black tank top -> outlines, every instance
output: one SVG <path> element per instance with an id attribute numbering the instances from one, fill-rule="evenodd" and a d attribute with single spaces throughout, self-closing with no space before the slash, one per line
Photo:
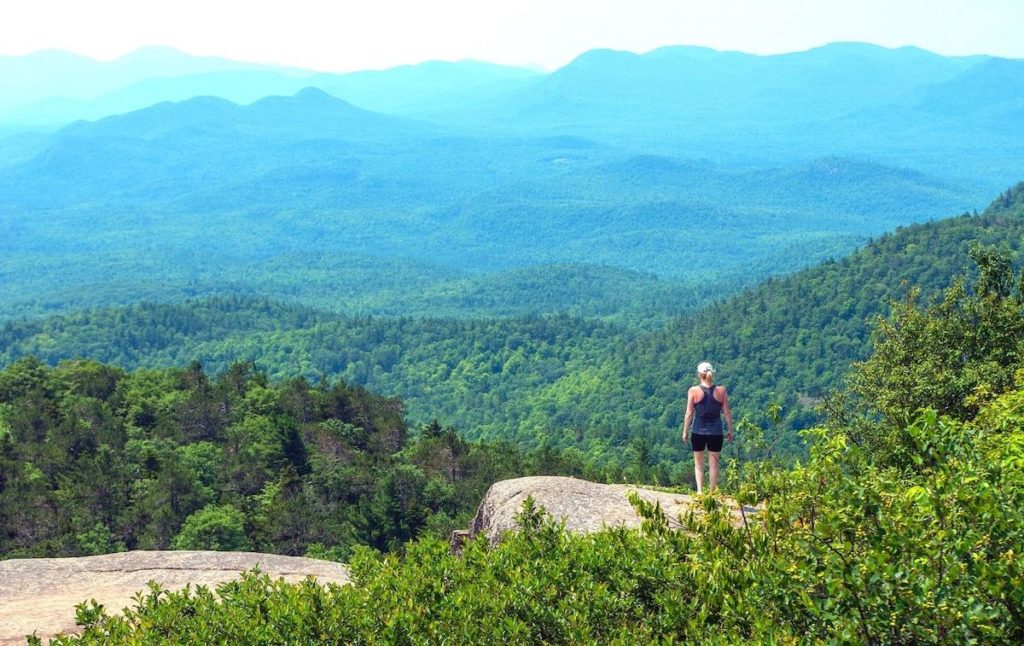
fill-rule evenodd
<path id="1" fill-rule="evenodd" d="M 715 400 L 713 393 L 717 386 L 713 385 L 709 388 L 702 385 L 700 387 L 704 394 L 703 398 L 695 404 L 695 417 L 692 430 L 693 434 L 708 435 L 723 435 L 723 429 L 721 417 L 722 403 Z"/>

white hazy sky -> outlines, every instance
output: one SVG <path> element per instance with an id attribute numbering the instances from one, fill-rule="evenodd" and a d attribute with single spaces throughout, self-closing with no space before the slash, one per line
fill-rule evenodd
<path id="1" fill-rule="evenodd" d="M 665 45 L 688 44 L 765 54 L 801 50 L 835 41 L 865 41 L 887 46 L 914 45 L 948 55 L 983 53 L 1024 59 L 1024 0 L 319 0 L 287 0 L 279 3 L 260 0 L 0 0 L 0 54 L 19 55 L 43 49 L 60 49 L 107 60 L 147 45 L 169 45 L 195 55 L 214 55 L 240 60 L 284 64 L 329 71 L 383 68 L 428 60 L 476 59 L 509 64 L 530 64 L 550 69 L 561 66 L 588 49 L 603 47 L 641 52 Z"/>

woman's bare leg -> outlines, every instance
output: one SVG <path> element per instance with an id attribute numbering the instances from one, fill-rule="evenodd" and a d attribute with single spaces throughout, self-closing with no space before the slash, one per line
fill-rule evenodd
<path id="1" fill-rule="evenodd" d="M 709 451 L 709 460 L 710 482 L 709 490 L 713 490 L 717 488 L 720 452 L 713 452 Z"/>
<path id="2" fill-rule="evenodd" d="M 694 471 L 697 490 L 697 493 L 702 493 L 704 477 L 704 451 L 693 451 L 694 461 Z"/>

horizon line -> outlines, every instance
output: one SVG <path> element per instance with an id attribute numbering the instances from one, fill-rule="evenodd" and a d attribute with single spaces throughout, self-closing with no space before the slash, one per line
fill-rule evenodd
<path id="1" fill-rule="evenodd" d="M 97 57 L 67 49 L 55 48 L 43 48 L 20 54 L 0 53 L 0 58 L 14 59 L 53 54 L 65 55 L 102 64 L 113 64 L 149 51 L 165 51 L 195 59 L 215 59 L 235 63 L 311 73 L 347 74 L 365 72 L 378 72 L 428 64 L 453 64 L 476 63 L 501 67 L 525 69 L 541 73 L 551 73 L 571 64 L 587 54 L 594 52 L 612 52 L 644 56 L 660 51 L 676 49 L 704 50 L 720 54 L 738 54 L 755 57 L 766 58 L 806 53 L 824 48 L 847 45 L 862 46 L 892 51 L 915 50 L 946 58 L 974 58 L 983 57 L 1019 60 L 1023 59 L 986 53 L 961 54 L 947 55 L 913 44 L 891 46 L 865 41 L 842 40 L 825 42 L 811 47 L 768 53 L 759 53 L 733 49 L 722 49 L 705 45 L 681 43 L 663 45 L 640 51 L 631 49 L 608 47 L 596 47 L 587 49 L 577 54 L 562 66 L 550 67 L 535 63 L 522 63 L 518 64 L 502 63 L 471 57 L 453 59 L 431 58 L 394 65 L 344 70 L 334 70 L 323 68 L 305 67 L 281 62 L 250 60 L 217 54 L 196 54 L 176 46 L 161 44 L 143 45 L 113 57 Z"/>

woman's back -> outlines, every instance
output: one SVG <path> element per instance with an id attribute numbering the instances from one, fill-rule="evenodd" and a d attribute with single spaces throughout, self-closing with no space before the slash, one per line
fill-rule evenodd
<path id="1" fill-rule="evenodd" d="M 715 391 L 719 388 L 715 385 L 707 386 L 699 386 L 703 394 L 702 398 L 694 404 L 695 417 L 693 427 L 693 433 L 703 435 L 722 435 L 723 431 L 721 415 L 723 403 L 715 397 Z"/>

